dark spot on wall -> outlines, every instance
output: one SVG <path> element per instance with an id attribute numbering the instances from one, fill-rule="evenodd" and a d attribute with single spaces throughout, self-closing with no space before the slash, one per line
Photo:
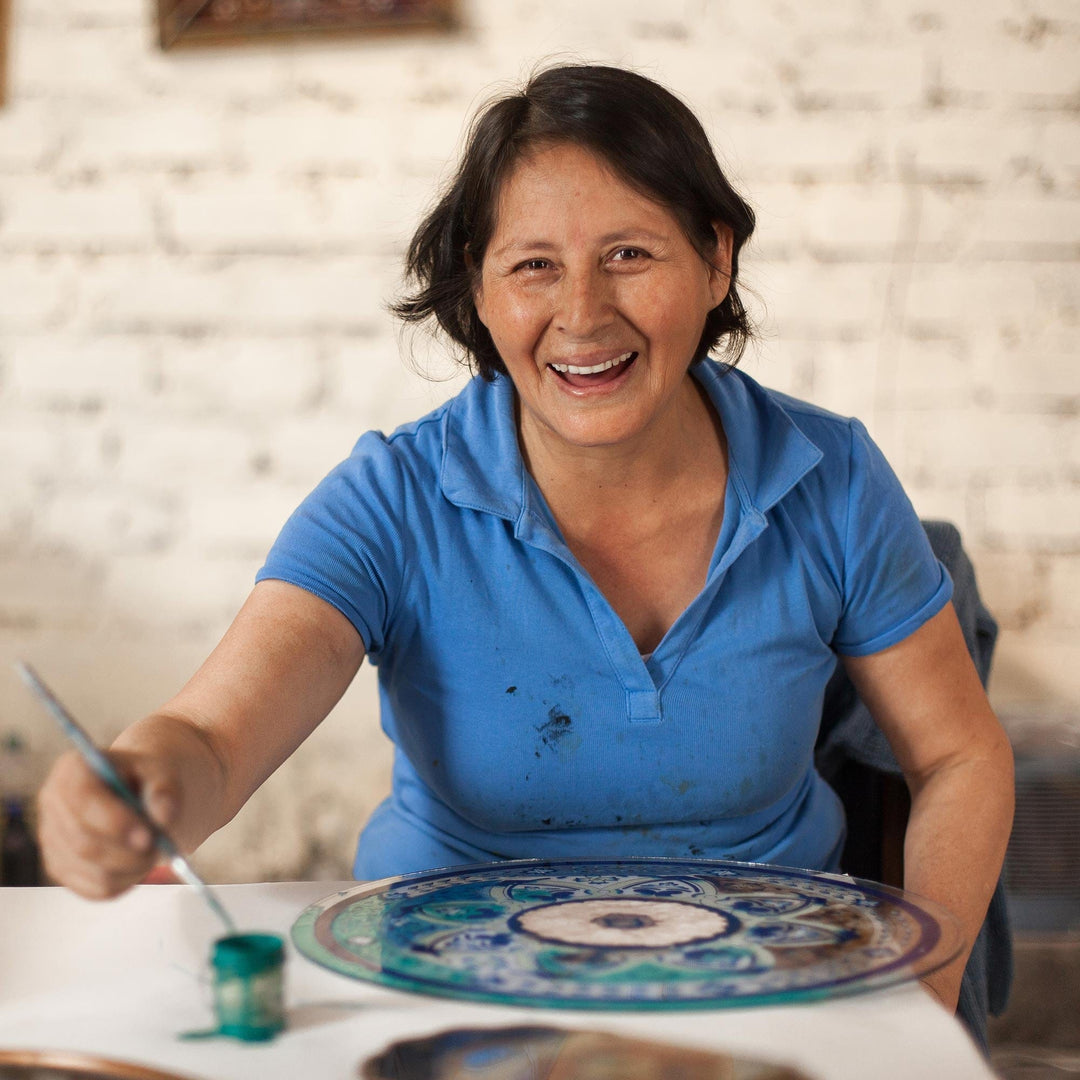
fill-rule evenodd
<path id="1" fill-rule="evenodd" d="M 436 758 L 432 760 L 432 766 L 434 767 L 438 767 L 440 759 Z"/>
<path id="2" fill-rule="evenodd" d="M 516 685 L 512 685 L 506 688 L 505 694 L 512 694 L 516 693 L 517 689 Z"/>
<path id="3" fill-rule="evenodd" d="M 549 816 L 549 818 L 542 819 L 542 824 L 546 826 L 551 826 L 552 820 Z"/>
<path id="4" fill-rule="evenodd" d="M 615 819 L 616 823 L 621 823 L 623 819 L 622 815 L 615 815 Z"/>
<path id="5" fill-rule="evenodd" d="M 689 853 L 694 856 L 699 856 L 703 854 L 703 850 L 700 846 L 696 845 L 689 845 Z"/>
<path id="6" fill-rule="evenodd" d="M 536 728 L 540 735 L 542 741 L 547 748 L 555 749 L 561 740 L 571 733 L 573 721 L 570 716 L 560 711 L 558 706 L 553 706 L 548 713 L 549 719 L 543 724 Z"/>
<path id="7" fill-rule="evenodd" d="M 534 751 L 534 755 L 536 758 L 540 758 L 540 753 L 538 750 Z"/>
<path id="8" fill-rule="evenodd" d="M 250 467 L 253 474 L 257 476 L 264 476 L 268 475 L 273 471 L 274 465 L 274 461 L 270 454 L 264 451 L 254 454 L 250 460 Z"/>

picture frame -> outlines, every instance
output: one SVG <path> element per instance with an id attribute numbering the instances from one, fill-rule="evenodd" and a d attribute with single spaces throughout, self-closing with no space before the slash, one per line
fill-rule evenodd
<path id="1" fill-rule="evenodd" d="M 158 37 L 161 49 L 166 51 L 181 47 L 273 40 L 311 34 L 336 35 L 451 29 L 457 24 L 457 0 L 157 0 Z"/>

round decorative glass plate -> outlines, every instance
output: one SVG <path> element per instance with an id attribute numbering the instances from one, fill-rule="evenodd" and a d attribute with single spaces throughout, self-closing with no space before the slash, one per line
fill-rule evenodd
<path id="1" fill-rule="evenodd" d="M 421 873 L 369 883 L 329 896 L 305 909 L 291 928 L 294 945 L 308 958 L 340 973 L 401 990 L 504 1004 L 595 1009 L 688 1009 L 804 1001 L 857 993 L 921 977 L 957 956 L 963 940 L 958 923 L 945 909 L 919 897 L 869 881 L 760 864 L 693 860 L 631 858 L 602 860 L 510 861 Z"/>

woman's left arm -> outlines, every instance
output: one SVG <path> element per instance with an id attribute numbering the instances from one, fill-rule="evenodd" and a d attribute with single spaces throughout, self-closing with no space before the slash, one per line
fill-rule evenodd
<path id="1" fill-rule="evenodd" d="M 955 961 L 922 981 L 951 1011 L 956 1008 L 963 971 L 998 880 L 1011 828 L 1014 803 L 1013 757 L 1008 737 L 993 713 L 965 643 L 952 603 L 906 639 L 874 655 L 843 658 L 845 668 L 870 712 L 886 736 L 902 770 L 911 795 L 911 810 L 904 843 L 904 887 L 942 904 L 960 918 L 966 941 L 964 952 Z"/>

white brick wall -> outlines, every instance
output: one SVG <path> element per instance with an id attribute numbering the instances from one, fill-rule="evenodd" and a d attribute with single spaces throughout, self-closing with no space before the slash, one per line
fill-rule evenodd
<path id="1" fill-rule="evenodd" d="M 675 0 L 462 0 L 465 28 L 452 38 L 383 37 L 162 54 L 155 49 L 150 0 L 18 0 L 15 13 L 10 102 L 0 119 L 0 728 L 29 734 L 34 784 L 59 743 L 10 672 L 12 657 L 32 656 L 103 739 L 157 703 L 182 682 L 228 624 L 281 520 L 365 428 L 388 428 L 428 410 L 459 384 L 424 382 L 399 361 L 396 330 L 386 312 L 411 227 L 446 171 L 468 115 L 493 87 L 512 83 L 546 55 L 627 63 L 662 80 L 695 106 L 760 217 L 744 273 L 764 336 L 744 362 L 763 381 L 865 419 L 894 462 L 921 513 L 960 524 L 1002 631 L 992 693 L 1003 714 L 1075 716 L 1080 710 L 1080 379 L 1077 344 L 1080 241 L 1080 10 L 1074 0 L 842 0 L 826 5 Z M 354 833 L 385 787 L 386 745 L 378 731 L 373 678 L 365 671 L 332 717 L 233 825 L 203 850 L 204 867 L 221 879 L 346 872 Z M 416 359 L 443 376 L 453 371 L 421 336 Z"/>

